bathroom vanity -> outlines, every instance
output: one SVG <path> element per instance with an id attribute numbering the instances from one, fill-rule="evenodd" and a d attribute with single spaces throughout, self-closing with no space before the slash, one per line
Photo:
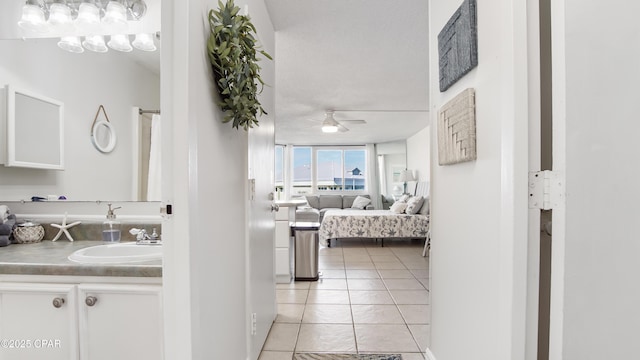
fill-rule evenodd
<path id="1" fill-rule="evenodd" d="M 162 269 L 161 261 L 152 261 L 123 264 L 77 264 L 66 258 L 77 249 L 102 244 L 95 241 L 78 241 L 71 243 L 54 243 L 46 241 L 35 244 L 12 245 L 1 250 L 0 258 L 0 358 L 25 359 L 43 358 L 50 359 L 163 359 Z"/>

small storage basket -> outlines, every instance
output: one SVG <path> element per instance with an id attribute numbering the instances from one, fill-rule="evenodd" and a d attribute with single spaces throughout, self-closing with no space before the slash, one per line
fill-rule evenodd
<path id="1" fill-rule="evenodd" d="M 23 244 L 40 242 L 43 238 L 45 233 L 43 226 L 39 224 L 34 223 L 30 222 L 25 222 L 27 223 L 19 224 L 14 230 L 14 237 L 17 243 Z"/>

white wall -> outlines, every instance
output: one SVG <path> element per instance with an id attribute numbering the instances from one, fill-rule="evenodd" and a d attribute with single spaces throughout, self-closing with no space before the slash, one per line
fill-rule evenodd
<path id="1" fill-rule="evenodd" d="M 432 226 L 431 269 L 431 298 L 432 310 L 431 335 L 428 356 L 440 360 L 474 359 L 479 360 L 509 360 L 522 358 L 524 351 L 524 294 L 520 286 L 526 283 L 526 254 L 521 251 L 526 244 L 527 145 L 526 128 L 526 83 L 522 83 L 523 73 L 526 80 L 526 59 L 519 58 L 526 53 L 526 40 L 521 33 L 527 22 L 521 5 L 507 0 L 479 1 L 477 8 L 479 65 L 445 92 L 439 92 L 437 35 L 461 3 L 461 1 L 431 0 L 429 9 L 430 77 L 430 118 L 434 128 L 431 132 L 431 222 Z M 477 161 L 439 167 L 437 159 L 437 114 L 441 106 L 468 87 L 476 88 Z"/>
<path id="2" fill-rule="evenodd" d="M 640 283 L 637 278 L 640 273 L 638 230 L 640 193 L 637 189 L 640 182 L 637 139 L 640 129 L 637 85 L 640 81 L 640 43 L 636 38 L 640 31 L 637 15 L 640 11 L 640 3 L 634 1 L 592 2 L 567 0 L 552 3 L 552 9 L 555 16 L 553 42 L 564 48 L 564 54 L 554 47 L 554 131 L 562 138 L 554 144 L 554 169 L 566 173 L 566 227 L 563 235 L 554 218 L 553 252 L 564 262 L 564 273 L 552 280 L 563 283 L 560 293 L 552 293 L 555 329 L 550 359 L 629 359 L 638 357 L 640 346 L 637 337 L 640 320 Z"/>
<path id="3" fill-rule="evenodd" d="M 430 132 L 431 126 L 424 127 L 424 129 L 407 139 L 407 169 L 413 171 L 414 177 L 419 181 L 429 181 L 430 177 Z"/>
<path id="4" fill-rule="evenodd" d="M 185 3 L 180 1 L 164 0 L 162 25 L 163 39 L 162 97 L 168 99 L 163 104 L 163 116 L 171 119 L 172 127 L 168 134 L 167 145 L 172 149 L 170 164 L 162 170 L 168 180 L 163 186 L 163 195 L 174 204 L 175 214 L 162 228 L 170 236 L 170 242 L 165 237 L 164 282 L 166 359 L 243 359 L 247 357 L 246 337 L 247 333 L 245 288 L 246 272 L 245 220 L 247 180 L 247 133 L 222 123 L 222 114 L 216 102 L 218 93 L 214 83 L 205 45 L 209 33 L 208 12 L 210 8 L 217 6 L 216 2 L 202 0 Z M 273 30 L 267 27 L 268 19 L 263 2 L 256 0 L 235 2 L 239 7 L 249 3 L 249 12 L 262 40 L 273 38 Z M 267 52 L 274 48 L 272 44 L 265 44 Z"/>
<path id="5" fill-rule="evenodd" d="M 49 194 L 65 195 L 69 200 L 133 200 L 132 173 L 132 163 L 138 149 L 132 149 L 132 107 L 137 106 L 149 109 L 160 109 L 160 89 L 159 76 L 132 61 L 127 55 L 113 51 L 103 54 L 92 53 L 72 54 L 57 48 L 56 39 L 33 39 L 29 40 L 0 40 L 0 87 L 7 84 L 61 101 L 65 104 L 65 171 L 0 167 L 0 200 L 30 199 L 34 195 L 45 196 Z M 93 147 L 89 134 L 98 108 L 102 103 L 117 134 L 117 143 L 113 153 L 102 154 Z M 4 138 L 0 143 L 4 146 Z"/>

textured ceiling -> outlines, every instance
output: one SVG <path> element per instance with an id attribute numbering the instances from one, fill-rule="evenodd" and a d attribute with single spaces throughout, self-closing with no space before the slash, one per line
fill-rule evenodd
<path id="1" fill-rule="evenodd" d="M 428 2 L 424 0 L 265 0 L 276 31 L 276 142 L 296 144 L 358 144 L 405 139 L 428 125 L 428 31 L 427 16 Z M 368 123 L 361 125 L 345 124 L 351 131 L 326 135 L 319 130 L 326 109 L 335 110 L 335 120 L 362 119 Z"/>

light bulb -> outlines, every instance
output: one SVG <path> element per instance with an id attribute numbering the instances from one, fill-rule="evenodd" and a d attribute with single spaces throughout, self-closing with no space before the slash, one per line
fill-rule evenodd
<path id="1" fill-rule="evenodd" d="M 85 39 L 82 43 L 83 46 L 88 50 L 96 52 L 101 53 L 107 52 L 108 50 L 107 46 L 105 45 L 104 38 L 102 35 L 91 35 L 93 36 L 89 36 L 85 37 Z"/>
<path id="2" fill-rule="evenodd" d="M 42 9 L 38 5 L 24 4 L 22 11 L 22 16 L 18 24 L 22 28 L 28 30 L 42 33 L 48 31 L 45 19 L 45 15 Z"/>
<path id="3" fill-rule="evenodd" d="M 78 15 L 76 21 L 77 26 L 84 32 L 92 33 L 96 33 L 100 32 L 101 28 L 100 17 L 100 10 L 95 4 L 91 3 L 84 2 L 80 4 L 78 11 Z"/>
<path id="4" fill-rule="evenodd" d="M 113 31 L 125 31 L 127 26 L 127 11 L 124 5 L 116 1 L 110 1 L 107 5 L 105 14 L 103 18 L 102 17 L 102 22 L 108 26 Z"/>
<path id="5" fill-rule="evenodd" d="M 109 47 L 115 50 L 123 52 L 129 52 L 133 50 L 133 49 L 129 41 L 129 39 L 128 35 L 124 34 L 119 34 L 115 35 L 111 35 L 110 40 L 107 44 Z"/>
<path id="6" fill-rule="evenodd" d="M 64 36 L 66 37 L 62 37 L 58 44 L 59 47 L 67 51 L 74 53 L 80 53 L 84 52 L 84 49 L 81 44 L 80 38 L 76 36 Z"/>
<path id="7" fill-rule="evenodd" d="M 322 131 L 326 133 L 334 133 L 338 131 L 338 127 L 335 125 L 323 125 L 322 127 Z"/>
<path id="8" fill-rule="evenodd" d="M 145 51 L 154 51 L 157 49 L 154 43 L 153 36 L 153 34 L 147 33 L 138 33 L 140 34 L 136 34 L 136 36 L 132 44 L 137 49 Z"/>
<path id="9" fill-rule="evenodd" d="M 71 14 L 71 10 L 68 5 L 61 3 L 54 3 L 50 5 L 49 12 L 50 10 L 48 23 L 56 29 L 56 30 L 65 32 L 73 30 L 73 27 Z"/>

